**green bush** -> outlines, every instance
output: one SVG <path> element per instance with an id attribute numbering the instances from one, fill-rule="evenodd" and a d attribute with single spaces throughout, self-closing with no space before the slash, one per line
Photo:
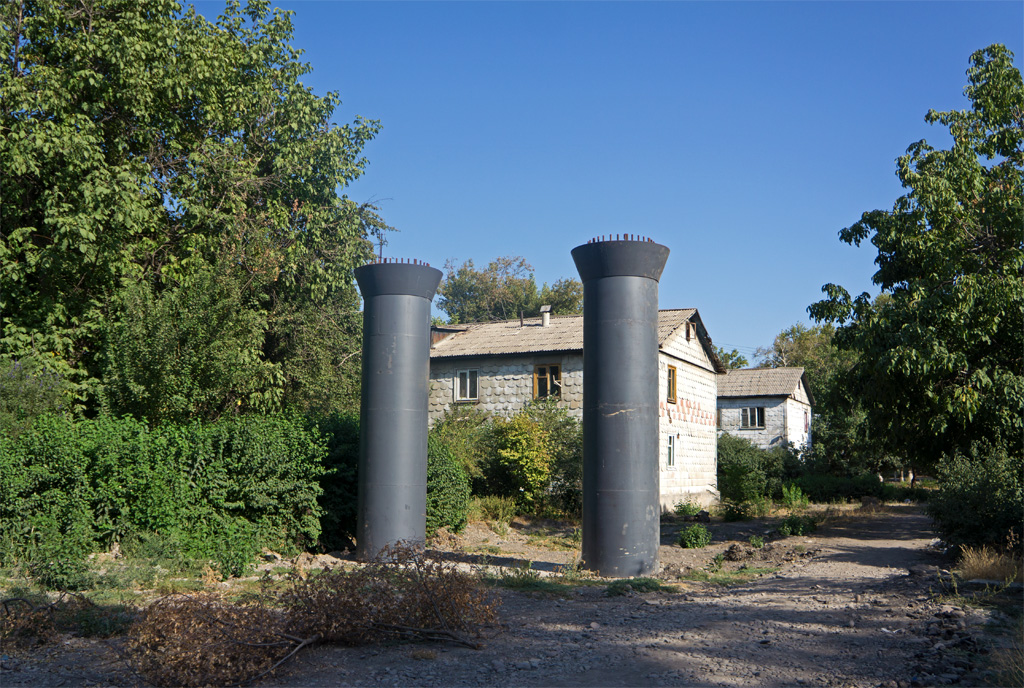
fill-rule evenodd
<path id="1" fill-rule="evenodd" d="M 793 514 L 787 517 L 778 528 L 778 533 L 784 537 L 792 535 L 798 536 L 811 533 L 816 530 L 817 524 L 813 517 Z"/>
<path id="2" fill-rule="evenodd" d="M 810 473 L 801 476 L 794 481 L 795 485 L 812 501 L 819 503 L 826 503 L 859 499 L 865 496 L 870 496 L 882 499 L 884 495 L 884 487 L 875 474 L 866 473 L 851 477 L 827 474 Z"/>
<path id="3" fill-rule="evenodd" d="M 514 499 L 498 496 L 488 495 L 486 496 L 472 497 L 470 502 L 469 517 L 472 520 L 496 522 L 508 525 L 516 515 L 517 508 Z"/>
<path id="4" fill-rule="evenodd" d="M 807 508 L 810 502 L 809 498 L 801 489 L 798 485 L 792 483 L 788 483 L 782 486 L 782 504 L 791 510 L 802 510 Z"/>
<path id="5" fill-rule="evenodd" d="M 711 543 L 711 534 L 703 524 L 693 524 L 679 533 L 678 544 L 683 548 L 703 548 Z"/>
<path id="6" fill-rule="evenodd" d="M 476 483 L 483 483 L 483 467 L 487 454 L 487 442 L 491 421 L 489 414 L 471 405 L 454 404 L 432 426 L 429 434 L 436 439 L 442 441 L 459 461 L 470 479 Z"/>
<path id="7" fill-rule="evenodd" d="M 723 500 L 738 502 L 746 502 L 761 498 L 774 498 L 781 495 L 782 481 L 785 475 L 788 452 L 783 448 L 763 450 L 744 439 L 735 437 L 724 432 L 718 439 L 718 488 Z"/>
<path id="8" fill-rule="evenodd" d="M 71 393 L 71 387 L 56 372 L 48 371 L 31 359 L 24 360 L 0 360 L 0 433 L 6 433 L 13 439 L 29 426 L 34 418 L 44 413 L 57 413 L 67 408 Z"/>
<path id="9" fill-rule="evenodd" d="M 550 476 L 550 455 L 547 434 L 539 423 L 524 413 L 519 413 L 508 419 L 498 418 L 494 420 L 489 434 L 488 447 L 489 452 L 484 471 L 488 491 L 492 494 L 514 498 L 521 512 L 529 510 L 534 506 L 535 499 L 547 487 Z"/>
<path id="10" fill-rule="evenodd" d="M 733 501 L 723 501 L 720 505 L 722 516 L 724 520 L 730 522 L 750 520 L 753 516 L 754 512 L 754 507 L 752 502 L 748 501 L 739 502 Z"/>
<path id="11" fill-rule="evenodd" d="M 428 438 L 427 502 L 426 513 L 426 535 L 431 538 L 440 527 L 446 527 L 455 533 L 460 531 L 466 526 L 470 495 L 470 484 L 469 479 L 461 465 L 449 448 L 442 442 L 434 438 Z"/>
<path id="12" fill-rule="evenodd" d="M 321 524 L 320 547 L 326 551 L 353 549 L 358 522 L 358 475 L 360 444 L 360 424 L 358 415 L 350 413 L 338 413 L 317 419 L 315 424 L 325 441 L 327 450 L 324 460 L 324 471 L 318 481 L 322 492 L 317 502 L 322 513 Z"/>
<path id="13" fill-rule="evenodd" d="M 316 541 L 320 529 L 319 484 L 324 450 L 321 436 L 286 416 L 252 416 L 211 424 L 165 425 L 150 429 L 135 419 L 104 416 L 85 421 L 44 413 L 16 438 L 0 434 L 0 560 L 1 564 L 25 564 L 40 581 L 55 587 L 78 587 L 87 553 L 141 533 L 158 532 L 178 543 L 187 555 L 212 560 L 226 576 L 243 570 L 261 546 L 292 553 Z"/>
<path id="14" fill-rule="evenodd" d="M 547 435 L 551 459 L 550 485 L 546 495 L 554 508 L 570 519 L 579 519 L 582 513 L 583 440 L 581 423 L 570 415 L 567 408 L 554 397 L 529 402 L 523 412 L 534 420 Z"/>
<path id="15" fill-rule="evenodd" d="M 680 501 L 675 504 L 674 509 L 675 515 L 679 517 L 689 517 L 696 516 L 702 509 L 700 505 L 688 500 L 686 501 Z"/>
<path id="16" fill-rule="evenodd" d="M 1006 546 L 1011 533 L 1015 534 L 1016 547 L 1020 550 L 1024 512 L 1024 454 L 1009 454 L 1005 450 L 977 445 L 966 455 L 957 453 L 942 460 L 938 467 L 939 488 L 929 497 L 928 510 L 943 538 L 952 546 L 969 545 L 973 546 L 988 545 L 1001 548 Z"/>

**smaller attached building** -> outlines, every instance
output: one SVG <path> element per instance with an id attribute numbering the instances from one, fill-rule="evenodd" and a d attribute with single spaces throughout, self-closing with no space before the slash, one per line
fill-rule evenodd
<path id="1" fill-rule="evenodd" d="M 755 445 L 765 449 L 786 444 L 799 448 L 809 447 L 811 443 L 811 425 L 813 400 L 803 367 L 729 370 L 727 374 L 718 376 L 718 430 L 749 440 Z"/>

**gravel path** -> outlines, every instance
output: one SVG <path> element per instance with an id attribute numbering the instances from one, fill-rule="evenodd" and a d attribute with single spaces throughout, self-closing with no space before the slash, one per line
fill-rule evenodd
<path id="1" fill-rule="evenodd" d="M 927 549 L 933 538 L 928 519 L 918 513 L 895 513 L 843 520 L 808 537 L 789 539 L 805 546 L 809 555 L 771 575 L 731 588 L 695 583 L 681 584 L 679 592 L 607 597 L 600 588 L 580 587 L 572 598 L 563 600 L 506 591 L 502 593 L 504 631 L 489 641 L 483 650 L 418 645 L 365 649 L 319 647 L 263 686 L 391 685 L 454 686 L 880 686 L 894 688 L 939 685 L 982 685 L 986 680 L 974 663 L 980 629 L 988 620 L 988 612 L 940 605 L 934 601 L 939 583 L 937 557 Z"/>
<path id="2" fill-rule="evenodd" d="M 729 588 L 706 583 L 675 581 L 676 591 L 608 597 L 601 586 L 580 586 L 565 599 L 500 590 L 502 627 L 478 650 L 435 644 L 401 644 L 360 648 L 313 647 L 257 685 L 295 688 L 312 686 L 812 686 L 907 688 L 937 685 L 992 685 L 979 657 L 989 650 L 983 627 L 1000 613 L 939 603 L 941 558 L 928 548 L 933 538 L 928 519 L 915 510 L 897 508 L 894 512 L 843 518 L 809 536 L 789 538 L 774 551 L 787 553 L 778 572 Z M 137 682 L 102 642 L 73 639 L 6 663 L 0 676 L 2 686 L 59 686 L 132 685 Z M 666 545 L 661 553 L 667 577 L 684 570 L 698 553 Z M 720 541 L 701 555 L 707 559 L 731 545 Z"/>

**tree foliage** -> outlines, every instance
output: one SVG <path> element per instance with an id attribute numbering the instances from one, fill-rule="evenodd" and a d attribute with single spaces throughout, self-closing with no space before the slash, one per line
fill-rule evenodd
<path id="1" fill-rule="evenodd" d="M 91 406 L 108 371 L 113 386 L 139 385 L 140 378 L 121 371 L 104 354 L 108 322 L 128 331 L 140 327 L 138 315 L 126 312 L 126 290 L 150 290 L 155 314 L 201 300 L 192 293 L 212 279 L 223 286 L 229 302 L 211 307 L 238 315 L 230 331 L 260 330 L 234 354 L 216 350 L 227 342 L 191 338 L 191 344 L 214 346 L 214 352 L 196 351 L 195 356 L 251 358 L 274 372 L 274 394 L 294 394 L 310 383 L 299 358 L 325 327 L 311 314 L 339 317 L 358 308 L 350 271 L 372 251 L 367 235 L 387 228 L 371 207 L 361 206 L 336 193 L 364 171 L 361 148 L 379 130 L 376 122 L 359 119 L 339 127 L 331 121 L 340 100 L 335 92 L 319 98 L 300 81 L 311 69 L 289 43 L 293 31 L 288 13 L 270 9 L 267 0 L 228 4 L 224 14 L 214 23 L 170 0 L 139 3 L 128 0 L 18 0 L 0 5 L 0 169 L 4 169 L 0 223 L 1 307 L 4 313 L 0 357 L 36 360 L 76 385 L 78 396 Z M 176 368 L 157 384 L 170 388 L 189 368 Z M 236 396 L 252 397 L 228 384 L 219 405 Z M 148 375 L 169 367 L 165 362 L 150 360 Z M 160 347 L 138 353 L 159 356 Z M 331 367 L 317 362 L 322 377 Z M 348 354 L 335 350 L 335 362 Z"/>
<path id="2" fill-rule="evenodd" d="M 470 259 L 457 268 L 451 260 L 446 265 L 446 275 L 438 290 L 437 307 L 446 314 L 450 324 L 513 319 L 522 315 L 529 317 L 539 316 L 541 305 L 551 305 L 554 313 L 565 315 L 582 313 L 583 287 L 578 280 L 571 278 L 560 279 L 552 287 L 545 283 L 538 290 L 531 266 L 521 256 L 504 256 L 493 261 L 483 270 L 478 270 Z"/>
<path id="3" fill-rule="evenodd" d="M 965 93 L 971 103 L 970 110 L 927 113 L 926 121 L 947 126 L 953 143 L 949 150 L 935 149 L 922 140 L 912 145 L 897 161 L 899 179 L 908 192 L 897 200 L 891 211 L 877 210 L 864 213 L 860 221 L 840 232 L 840 239 L 855 246 L 868 239 L 878 249 L 874 282 L 888 298 L 872 302 L 866 293 L 853 299 L 845 289 L 831 283 L 822 288 L 828 297 L 808 309 L 816 320 L 837 324 L 836 343 L 859 357 L 850 378 L 851 390 L 862 402 L 873 432 L 891 451 L 928 464 L 955 450 L 968 451 L 974 442 L 984 438 L 1019 454 L 1024 402 L 1024 299 L 1022 227 L 1024 223 L 1024 87 L 1010 51 L 998 44 L 973 53 Z"/>
<path id="4" fill-rule="evenodd" d="M 735 348 L 728 352 L 721 347 L 716 346 L 715 350 L 718 357 L 727 369 L 739 369 L 747 367 L 749 363 L 748 359 L 744 356 Z"/>

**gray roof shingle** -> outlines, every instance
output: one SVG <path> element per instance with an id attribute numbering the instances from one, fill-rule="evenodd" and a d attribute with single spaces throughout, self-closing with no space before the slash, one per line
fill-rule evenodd
<path id="1" fill-rule="evenodd" d="M 718 376 L 718 397 L 785 396 L 790 396 L 795 394 L 798 384 L 804 375 L 804 367 L 781 367 L 777 368 L 729 370 L 727 374 Z"/>
<path id="2" fill-rule="evenodd" d="M 583 317 L 579 315 L 553 315 L 548 327 L 543 327 L 540 318 L 526 318 L 521 326 L 520 319 L 453 326 L 449 329 L 458 331 L 434 344 L 430 354 L 432 358 L 491 355 L 500 355 L 538 352 L 583 351 Z M 692 317 L 697 309 L 659 310 L 658 331 L 659 344 L 663 343 L 671 333 Z"/>

